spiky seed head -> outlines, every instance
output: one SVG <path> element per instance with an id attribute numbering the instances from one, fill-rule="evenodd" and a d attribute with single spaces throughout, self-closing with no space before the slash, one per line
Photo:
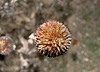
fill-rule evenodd
<path id="1" fill-rule="evenodd" d="M 14 45 L 12 39 L 11 38 L 6 36 L 2 36 L 1 38 L 0 36 L 0 54 L 3 55 L 9 54 L 13 49 Z"/>
<path id="2" fill-rule="evenodd" d="M 48 55 L 48 57 L 55 57 L 63 54 L 69 49 L 71 42 L 71 35 L 67 28 L 61 23 L 54 21 L 50 21 L 45 23 L 44 23 L 41 25 L 40 26 L 37 31 L 36 34 L 36 44 L 41 54 L 46 55 Z"/>

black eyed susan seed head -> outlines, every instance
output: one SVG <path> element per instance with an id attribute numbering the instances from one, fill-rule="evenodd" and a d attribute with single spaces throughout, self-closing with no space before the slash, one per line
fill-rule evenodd
<path id="1" fill-rule="evenodd" d="M 49 57 L 55 57 L 63 54 L 69 49 L 71 42 L 71 35 L 67 28 L 61 23 L 54 21 L 48 21 L 50 22 L 43 23 L 39 28 L 36 33 L 36 44 L 41 54 L 46 55 Z"/>
<path id="2" fill-rule="evenodd" d="M 2 36 L 1 38 L 0 36 L 0 54 L 3 55 L 9 54 L 12 50 L 13 52 L 14 46 L 12 39 L 6 36 Z"/>

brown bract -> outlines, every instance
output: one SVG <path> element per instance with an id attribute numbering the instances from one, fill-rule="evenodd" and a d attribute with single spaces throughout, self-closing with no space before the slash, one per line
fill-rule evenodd
<path id="1" fill-rule="evenodd" d="M 46 55 L 50 56 L 48 57 L 53 57 L 58 56 L 63 54 L 68 50 L 71 43 L 71 35 L 67 28 L 61 23 L 54 21 L 48 21 L 50 22 L 43 23 L 39 28 L 36 33 L 36 44 L 41 54 Z"/>
<path id="2" fill-rule="evenodd" d="M 0 36 L 0 54 L 5 55 L 10 53 L 13 49 L 13 44 L 14 46 L 12 39 L 6 36 L 2 36 L 1 38 Z"/>

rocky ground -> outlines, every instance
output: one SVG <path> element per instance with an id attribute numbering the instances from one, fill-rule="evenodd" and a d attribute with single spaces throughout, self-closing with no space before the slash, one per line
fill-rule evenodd
<path id="1" fill-rule="evenodd" d="M 16 46 L 16 49 L 8 55 L 2 56 L 4 55 L 0 55 L 0 72 L 99 72 L 100 70 L 100 23 L 100 1 L 98 0 L 0 0 L 0 36 L 8 36 L 12 38 Z M 51 20 L 61 22 L 67 27 L 68 27 L 72 35 L 72 43 L 70 48 L 67 53 L 61 56 L 54 58 L 50 58 L 46 56 L 44 56 L 39 53 L 34 41 L 32 43 L 29 38 L 30 34 L 35 33 L 37 28 L 43 23 L 49 21 L 53 21 Z"/>

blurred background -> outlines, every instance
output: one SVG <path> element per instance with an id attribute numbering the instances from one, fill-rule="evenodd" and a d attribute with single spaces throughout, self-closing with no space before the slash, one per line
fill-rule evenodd
<path id="1" fill-rule="evenodd" d="M 7 36 L 11 37 L 14 42 L 16 46 L 16 47 L 15 51 L 11 52 L 9 55 L 5 55 L 5 56 L 0 55 L 0 72 L 99 72 L 100 70 L 100 0 L 0 0 L 0 36 Z M 61 22 L 67 27 L 68 27 L 72 35 L 72 43 L 70 48 L 66 54 L 59 56 L 55 58 L 50 58 L 46 56 L 41 55 L 38 51 L 38 50 L 35 46 L 35 42 L 29 39 L 30 34 L 35 33 L 37 28 L 43 23 L 49 21 L 53 21 L 51 20 Z"/>

